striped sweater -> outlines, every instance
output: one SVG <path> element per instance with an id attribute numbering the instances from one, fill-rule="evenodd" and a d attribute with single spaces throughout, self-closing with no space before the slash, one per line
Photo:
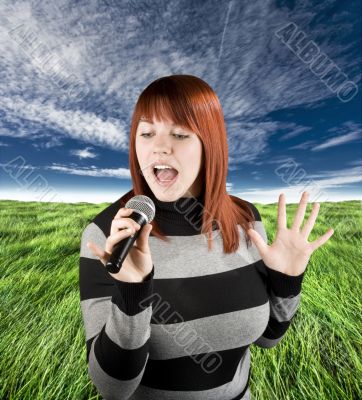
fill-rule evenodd
<path id="1" fill-rule="evenodd" d="M 155 219 L 170 241 L 165 242 L 150 234 L 149 241 L 153 264 L 153 269 L 143 282 L 125 282 L 117 280 L 108 273 L 103 265 L 86 246 L 87 241 L 91 240 L 103 249 L 110 232 L 111 222 L 118 210 L 126 204 L 123 196 L 97 215 L 84 229 L 81 240 L 79 277 L 81 309 L 85 332 L 86 356 L 89 377 L 105 400 L 125 399 L 136 400 L 215 400 L 250 399 L 250 344 L 266 348 L 274 347 L 285 334 L 299 306 L 303 275 L 291 276 L 272 270 L 265 265 L 254 245 L 247 247 L 243 231 L 239 224 L 240 244 L 238 251 L 232 254 L 224 254 L 220 232 L 214 227 L 213 250 L 208 251 L 206 238 L 201 232 L 202 197 L 179 199 L 175 202 L 162 202 L 152 196 L 156 209 Z M 248 203 L 255 215 L 255 228 L 267 243 L 267 236 L 258 210 L 252 203 Z M 184 213 L 179 210 L 190 210 Z"/>

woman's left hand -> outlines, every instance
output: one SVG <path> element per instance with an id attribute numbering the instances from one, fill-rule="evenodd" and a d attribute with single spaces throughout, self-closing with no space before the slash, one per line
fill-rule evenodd
<path id="1" fill-rule="evenodd" d="M 331 228 L 325 233 L 313 242 L 308 242 L 308 236 L 312 230 L 319 211 L 319 203 L 314 203 L 311 213 L 306 223 L 300 231 L 300 227 L 304 219 L 305 212 L 308 202 L 309 192 L 303 192 L 291 229 L 287 229 L 286 213 L 285 196 L 282 192 L 279 197 L 278 210 L 278 226 L 276 236 L 274 241 L 269 247 L 259 233 L 252 229 L 247 231 L 252 241 L 257 248 L 266 266 L 272 269 L 291 276 L 298 276 L 304 272 L 311 256 L 313 252 L 327 241 L 335 231 Z"/>

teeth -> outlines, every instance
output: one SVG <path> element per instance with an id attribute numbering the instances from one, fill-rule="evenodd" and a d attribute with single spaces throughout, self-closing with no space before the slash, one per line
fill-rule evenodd
<path id="1" fill-rule="evenodd" d="M 168 169 L 166 168 L 171 169 L 172 169 L 172 167 L 165 165 L 157 165 L 153 168 L 162 169 Z"/>

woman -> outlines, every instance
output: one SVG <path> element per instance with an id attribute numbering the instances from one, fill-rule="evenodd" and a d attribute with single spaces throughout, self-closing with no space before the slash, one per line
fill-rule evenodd
<path id="1" fill-rule="evenodd" d="M 278 209 L 278 231 L 274 242 L 268 246 L 266 233 L 257 208 L 251 203 L 226 193 L 227 162 L 228 158 L 226 132 L 222 110 L 217 96 L 205 81 L 190 75 L 174 75 L 157 79 L 142 92 L 135 106 L 130 128 L 130 165 L 133 189 L 97 215 L 83 232 L 80 259 L 80 285 L 81 305 L 86 337 L 88 373 L 101 395 L 107 399 L 214 399 L 219 400 L 250 399 L 250 344 L 268 348 L 275 346 L 285 334 L 299 306 L 302 282 L 308 261 L 313 251 L 326 242 L 333 233 L 331 229 L 311 244 L 307 240 L 317 217 L 319 205 L 315 204 L 307 222 L 300 231 L 308 200 L 308 192 L 303 193 L 291 230 L 286 225 L 285 196 L 280 194 Z M 111 275 L 105 266 L 115 244 L 141 227 L 128 217 L 132 211 L 124 207 L 129 198 L 139 194 L 148 195 L 154 202 L 157 210 L 152 223 L 143 226 L 119 273 Z"/>

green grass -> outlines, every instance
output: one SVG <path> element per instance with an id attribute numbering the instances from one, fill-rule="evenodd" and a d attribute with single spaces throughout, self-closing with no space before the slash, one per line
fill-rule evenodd
<path id="1" fill-rule="evenodd" d="M 1 266 L 0 301 L 0 399 L 101 399 L 87 374 L 85 340 L 80 307 L 78 276 L 80 241 L 82 231 L 95 215 L 108 206 L 108 203 L 98 204 L 80 203 L 76 204 L 0 201 L 0 248 Z M 252 364 L 251 389 L 254 400 L 361 399 L 361 322 L 361 275 L 362 259 L 361 230 L 362 222 L 361 201 L 350 201 L 337 203 L 321 203 L 319 215 L 308 241 L 316 239 L 332 226 L 335 232 L 328 242 L 312 254 L 303 283 L 301 304 L 286 335 L 276 347 L 267 349 L 251 346 Z M 276 227 L 277 205 L 257 205 L 267 231 L 270 244 L 273 239 Z M 290 228 L 297 204 L 289 204 L 286 209 Z M 310 203 L 307 208 L 306 219 L 311 209 Z"/>

